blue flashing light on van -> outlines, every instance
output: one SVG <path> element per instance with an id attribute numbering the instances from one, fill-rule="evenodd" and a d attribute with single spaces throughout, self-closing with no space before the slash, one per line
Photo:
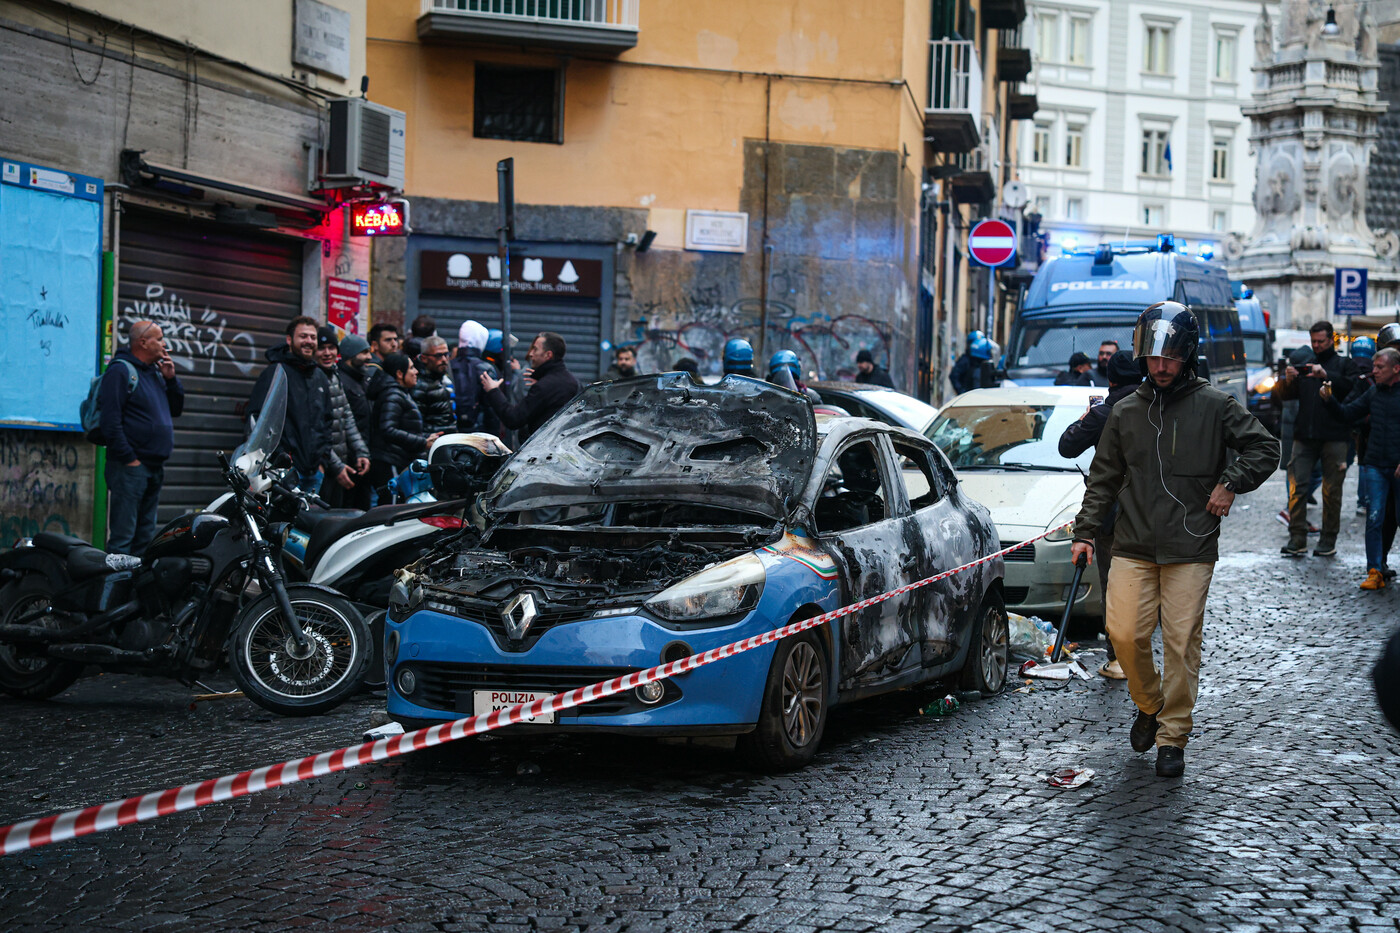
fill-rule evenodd
<path id="1" fill-rule="evenodd" d="M 1106 243 L 1070 250 L 1043 263 L 1027 290 L 1011 330 L 1005 360 L 1007 377 L 1018 385 L 1047 385 L 1066 369 L 1070 356 L 1078 351 L 1094 359 L 1102 342 L 1112 340 L 1124 349 L 1131 348 L 1134 324 L 1142 310 L 1157 301 L 1174 300 L 1187 304 L 1197 316 L 1201 331 L 1201 350 L 1210 382 L 1246 402 L 1245 352 L 1230 281 L 1224 267 L 1202 255 L 1190 255 L 1172 234 L 1162 234 L 1153 242 Z"/>

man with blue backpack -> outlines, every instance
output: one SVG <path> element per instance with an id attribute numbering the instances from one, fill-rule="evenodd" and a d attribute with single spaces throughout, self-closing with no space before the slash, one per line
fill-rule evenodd
<path id="1" fill-rule="evenodd" d="M 129 330 L 127 348 L 117 351 L 101 380 L 98 391 L 97 419 L 101 442 L 107 445 L 105 476 L 110 495 L 108 511 L 109 538 L 106 549 L 111 553 L 140 555 L 155 536 L 158 501 L 163 482 L 163 465 L 173 451 L 173 419 L 183 411 L 184 391 L 166 349 L 161 328 L 151 320 L 134 321 Z"/>

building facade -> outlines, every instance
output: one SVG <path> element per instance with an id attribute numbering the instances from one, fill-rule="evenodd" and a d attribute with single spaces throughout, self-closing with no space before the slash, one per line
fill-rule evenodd
<path id="1" fill-rule="evenodd" d="M 215 451 L 232 449 L 244 438 L 244 405 L 268 348 L 282 342 L 286 321 L 303 312 L 324 320 L 331 283 L 367 292 L 369 247 L 346 236 L 347 212 L 336 193 L 317 193 L 319 155 L 328 136 L 328 101 L 358 92 L 364 65 L 365 0 L 253 0 L 232 4 L 211 0 L 82 0 L 73 3 L 4 1 L 0 3 L 0 158 L 4 163 L 0 209 L 33 204 L 40 215 L 8 210 L 0 248 L 7 264 L 3 295 L 6 329 L 24 335 L 4 359 L 6 372 L 24 381 L 8 385 L 0 432 L 0 536 L 7 542 L 43 529 L 102 538 L 101 454 L 77 432 L 77 403 L 107 358 L 125 343 L 129 323 L 145 317 L 160 323 L 186 392 L 185 414 L 176 421 L 175 454 L 166 465 L 165 515 L 207 505 L 221 483 Z M 368 302 L 340 322 L 352 329 L 365 324 Z M 50 222 L 55 212 L 83 212 L 83 223 Z M 77 296 L 65 292 L 74 275 L 91 276 Z M 55 395 L 63 398 L 50 417 L 34 417 Z"/>
<path id="2" fill-rule="evenodd" d="M 1017 150 L 1018 169 L 1031 191 L 1031 208 L 1040 213 L 1053 244 L 1069 238 L 1085 244 L 1171 232 L 1191 243 L 1217 243 L 1231 232 L 1246 233 L 1254 226 L 1254 162 L 1251 156 L 1250 123 L 1240 109 L 1251 102 L 1260 3 L 1248 0 L 1162 5 L 1128 0 L 1029 0 L 1027 26 L 1036 63 L 1031 80 L 1040 108 Z M 1276 14 L 1277 2 L 1263 5 Z"/>
<path id="3" fill-rule="evenodd" d="M 695 358 L 703 374 L 718 374 L 724 342 L 746 336 L 762 355 L 793 348 L 810 378 L 848 378 L 858 350 L 869 348 L 902 387 L 938 396 L 944 354 L 933 349 L 937 333 L 962 333 L 971 300 L 968 274 L 942 282 L 941 232 L 950 214 L 965 234 L 964 218 L 987 212 L 1001 181 L 1005 89 L 997 84 L 996 30 L 978 22 L 978 4 L 885 0 L 859 5 L 824 0 L 699 4 L 673 0 L 628 0 L 543 7 L 513 0 L 386 0 L 369 7 L 367 59 L 377 99 L 408 113 L 407 193 L 412 205 L 412 235 L 374 243 L 374 315 L 405 320 L 430 313 L 449 337 L 467 317 L 499 327 L 499 269 L 495 269 L 497 162 L 513 159 L 516 217 L 512 255 L 512 327 L 523 340 L 546 328 L 569 340 L 568 363 L 584 379 L 603 372 L 616 345 L 633 345 L 646 372 L 669 368 L 681 357 Z M 1024 7 L 1004 2 L 1018 18 Z"/>

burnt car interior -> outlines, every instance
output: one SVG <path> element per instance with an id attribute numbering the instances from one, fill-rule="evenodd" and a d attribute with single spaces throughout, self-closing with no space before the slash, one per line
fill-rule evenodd
<path id="1" fill-rule="evenodd" d="M 905 484 L 907 495 L 912 509 L 916 511 L 936 503 L 942 498 L 944 493 L 941 481 L 937 476 L 930 463 L 930 451 L 891 438 Z"/>
<path id="2" fill-rule="evenodd" d="M 883 520 L 887 514 L 887 497 L 881 481 L 878 453 L 872 440 L 863 440 L 851 445 L 838 455 L 835 462 L 825 477 L 822 492 L 816 503 L 814 518 L 819 534 L 834 534 Z"/>

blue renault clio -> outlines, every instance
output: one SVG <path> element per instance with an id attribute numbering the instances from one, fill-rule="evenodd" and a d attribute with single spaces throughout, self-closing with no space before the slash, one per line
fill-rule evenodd
<path id="1" fill-rule="evenodd" d="M 592 384 L 531 437 L 503 466 L 480 501 L 487 525 L 481 536 L 443 547 L 399 575 L 385 628 L 389 714 L 409 728 L 488 712 L 674 660 L 810 617 L 986 556 L 998 549 L 997 535 L 986 509 L 963 494 L 943 454 L 916 432 L 860 418 L 816 416 L 806 396 L 740 375 L 705 386 L 683 372 Z M 768 771 L 801 767 L 816 753 L 831 706 L 960 672 L 964 685 L 991 695 L 1005 685 L 1009 640 L 1000 558 L 807 632 L 671 678 L 510 728 L 519 731 L 597 731 L 670 736 L 732 735 L 754 763 Z"/>

